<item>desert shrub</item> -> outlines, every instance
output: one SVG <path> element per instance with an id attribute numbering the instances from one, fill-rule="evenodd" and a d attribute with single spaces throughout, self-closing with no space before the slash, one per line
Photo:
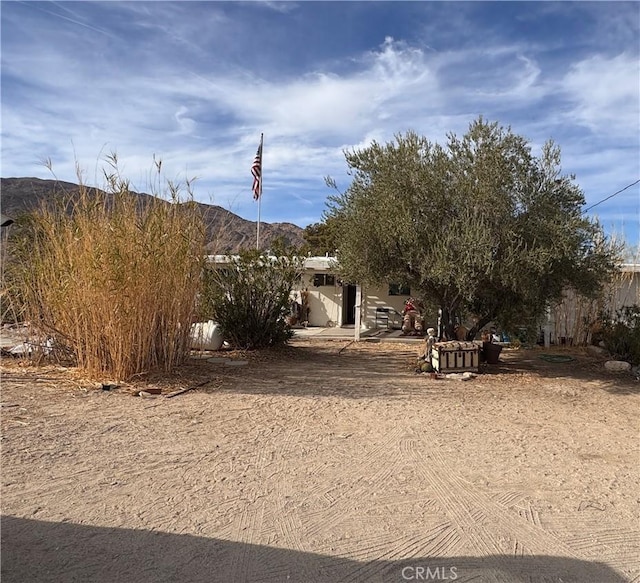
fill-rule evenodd
<path id="1" fill-rule="evenodd" d="M 183 361 L 190 348 L 190 325 L 195 318 L 196 302 L 204 261 L 204 225 L 196 206 L 180 202 L 180 187 L 167 183 L 164 194 L 169 200 L 138 195 L 130 191 L 127 181 L 112 173 L 107 176 L 106 192 L 80 185 L 79 192 L 47 205 L 24 217 L 11 242 L 11 259 L 7 275 L 11 293 L 23 309 L 22 318 L 29 322 L 38 337 L 52 339 L 53 351 L 71 355 L 78 366 L 92 375 L 123 379 L 151 370 L 168 370 Z"/>
<path id="2" fill-rule="evenodd" d="M 223 266 L 210 266 L 205 270 L 203 291 L 201 299 L 201 314 L 203 318 L 209 318 L 217 321 L 226 341 L 236 348 L 245 349 L 257 349 L 284 343 L 292 337 L 292 331 L 284 319 L 289 310 L 291 290 L 299 282 L 304 262 L 290 253 L 283 253 L 276 256 L 257 251 L 243 251 L 237 256 L 229 257 L 229 262 Z"/>
<path id="3" fill-rule="evenodd" d="M 635 304 L 617 310 L 612 318 L 606 318 L 602 327 L 601 332 L 605 346 L 610 353 L 623 360 L 636 364 L 640 364 L 640 306 Z"/>

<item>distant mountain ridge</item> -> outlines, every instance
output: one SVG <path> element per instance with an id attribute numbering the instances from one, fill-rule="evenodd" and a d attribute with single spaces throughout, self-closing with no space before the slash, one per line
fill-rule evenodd
<path id="1" fill-rule="evenodd" d="M 211 253 L 234 253 L 240 250 L 255 248 L 257 223 L 244 219 L 220 206 L 201 203 L 195 203 L 202 213 L 207 231 L 207 251 Z M 15 219 L 25 212 L 34 209 L 43 201 L 52 199 L 62 193 L 73 194 L 79 191 L 79 185 L 62 181 L 26 177 L 24 178 L 0 178 L 0 209 L 3 214 Z M 301 246 L 304 242 L 303 229 L 291 223 L 261 223 L 260 228 L 261 247 L 267 248 L 278 238 L 290 245 Z M 144 199 L 152 196 L 145 193 L 135 193 Z"/>

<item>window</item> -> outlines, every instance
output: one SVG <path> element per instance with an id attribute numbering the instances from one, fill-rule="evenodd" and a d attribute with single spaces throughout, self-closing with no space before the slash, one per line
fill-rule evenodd
<path id="1" fill-rule="evenodd" d="M 328 274 L 315 274 L 313 278 L 313 287 L 330 286 L 335 286 L 335 276 Z"/>
<path id="2" fill-rule="evenodd" d="M 397 284 L 393 283 L 389 284 L 388 295 L 391 296 L 408 296 L 411 294 L 410 287 L 403 284 Z"/>

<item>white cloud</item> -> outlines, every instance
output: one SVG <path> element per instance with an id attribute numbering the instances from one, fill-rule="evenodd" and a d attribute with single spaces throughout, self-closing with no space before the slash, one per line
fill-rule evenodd
<path id="1" fill-rule="evenodd" d="M 593 50 L 571 64 L 570 57 L 549 61 L 560 49 L 526 39 L 505 40 L 473 29 L 472 10 L 456 30 L 468 34 L 463 41 L 442 46 L 455 30 L 456 16 L 430 23 L 439 34 L 409 41 L 377 36 L 378 46 L 364 45 L 293 66 L 284 52 L 268 58 L 282 66 L 258 67 L 242 53 L 243 37 L 237 31 L 250 32 L 249 20 L 235 18 L 225 3 L 208 3 L 196 19 L 188 3 L 122 3 L 50 5 L 58 17 L 22 26 L 19 10 L 49 18 L 45 13 L 22 6 L 3 15 L 2 166 L 15 174 L 48 177 L 39 162 L 50 156 L 61 179 L 74 180 L 76 160 L 94 176 L 98 157 L 117 149 L 127 175 L 143 190 L 148 179 L 154 153 L 163 159 L 166 176 L 201 176 L 195 190 L 204 201 L 210 198 L 244 216 L 254 214 L 249 169 L 262 131 L 265 137 L 265 219 L 309 222 L 315 208 L 318 221 L 328 193 L 322 177 L 332 175 L 343 189 L 348 185 L 343 150 L 389 140 L 394 134 L 412 129 L 442 143 L 447 132 L 462 133 L 477 114 L 504 124 L 538 144 L 552 136 L 562 146 L 566 172 L 576 172 L 589 197 L 609 194 L 638 169 L 624 148 L 637 148 L 639 78 L 637 53 L 620 51 L 615 57 Z M 287 4 L 288 15 L 279 3 L 259 8 L 260 19 L 299 18 L 305 7 Z M 90 6 L 113 18 L 115 24 L 89 18 Z M 83 25 L 94 26 L 118 37 L 118 42 Z M 124 33 L 132 28 L 140 35 L 131 43 Z M 6 51 L 5 29 L 14 37 Z M 227 42 L 235 58 L 227 59 Z M 444 3 L 438 11 L 450 12 Z"/>
<path id="2" fill-rule="evenodd" d="M 563 89 L 575 108 L 569 113 L 577 122 L 584 125 L 594 131 L 603 134 L 620 133 L 637 136 L 640 129 L 640 63 L 638 56 L 623 52 L 614 57 L 608 58 L 602 55 L 594 55 L 575 64 L 563 79 Z"/>

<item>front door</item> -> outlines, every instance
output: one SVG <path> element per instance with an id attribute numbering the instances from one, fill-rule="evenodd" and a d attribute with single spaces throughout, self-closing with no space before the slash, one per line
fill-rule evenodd
<path id="1" fill-rule="evenodd" d="M 342 322 L 343 325 L 354 325 L 355 323 L 356 290 L 356 285 L 343 284 L 343 299 Z"/>

